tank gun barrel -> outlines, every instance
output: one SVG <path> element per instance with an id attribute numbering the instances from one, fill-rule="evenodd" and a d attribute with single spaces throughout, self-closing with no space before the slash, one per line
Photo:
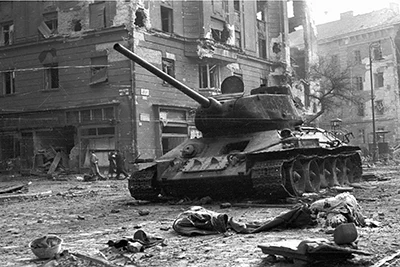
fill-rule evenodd
<path id="1" fill-rule="evenodd" d="M 176 88 L 200 104 L 202 107 L 207 108 L 212 105 L 212 100 L 205 97 L 176 79 L 162 71 L 153 65 L 149 63 L 117 42 L 114 46 L 115 50 L 127 57 L 147 70 Z"/>

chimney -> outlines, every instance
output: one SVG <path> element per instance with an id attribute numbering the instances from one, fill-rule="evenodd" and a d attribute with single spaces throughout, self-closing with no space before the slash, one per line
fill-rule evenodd
<path id="1" fill-rule="evenodd" d="M 352 18 L 353 16 L 353 11 L 348 11 L 340 14 L 340 18 L 341 20 L 346 19 Z"/>
<path id="2" fill-rule="evenodd" d="M 399 4 L 392 2 L 390 2 L 390 9 L 396 13 L 397 14 L 399 14 L 400 13 L 399 10 Z"/>

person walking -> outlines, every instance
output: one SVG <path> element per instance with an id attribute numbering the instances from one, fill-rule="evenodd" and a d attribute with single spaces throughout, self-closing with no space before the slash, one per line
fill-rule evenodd
<path id="1" fill-rule="evenodd" d="M 110 179 L 113 178 L 113 174 L 116 173 L 116 158 L 115 151 L 111 151 L 111 153 L 110 151 L 108 155 L 109 165 L 109 170 L 108 174 Z"/>
<path id="2" fill-rule="evenodd" d="M 101 179 L 105 179 L 105 177 L 100 173 L 98 165 L 98 159 L 97 155 L 96 155 L 94 150 L 91 151 L 90 160 L 90 164 L 91 174 L 100 178 Z"/>
<path id="3" fill-rule="evenodd" d="M 121 172 L 125 177 L 123 179 L 130 177 L 125 168 L 125 159 L 122 153 L 118 150 L 117 149 L 115 154 L 116 166 L 116 179 L 120 179 L 120 176 Z"/>

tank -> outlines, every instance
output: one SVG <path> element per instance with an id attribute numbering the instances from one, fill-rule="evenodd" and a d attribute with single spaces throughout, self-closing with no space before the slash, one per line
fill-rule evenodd
<path id="1" fill-rule="evenodd" d="M 147 160 L 137 159 L 138 170 L 133 173 L 128 181 L 130 193 L 135 199 L 155 200 L 161 196 L 168 196 L 193 199 L 208 196 L 214 199 L 248 198 L 261 199 L 272 202 L 289 197 L 296 197 L 307 193 L 318 192 L 323 188 L 346 185 L 360 180 L 362 174 L 361 149 L 343 142 L 328 131 L 319 128 L 303 126 L 303 122 L 295 106 L 289 86 L 280 86 L 268 87 L 264 85 L 250 90 L 250 94 L 245 95 L 243 81 L 238 77 L 232 76 L 225 79 L 221 85 L 221 95 L 206 97 L 165 73 L 121 45 L 116 43 L 113 48 L 199 103 L 195 116 L 195 125 L 202 134 L 202 138 L 188 139 L 169 152 L 151 162 Z"/>

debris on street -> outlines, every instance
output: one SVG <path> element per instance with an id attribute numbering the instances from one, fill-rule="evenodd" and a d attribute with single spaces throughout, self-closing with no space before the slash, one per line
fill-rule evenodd
<path id="1" fill-rule="evenodd" d="M 351 258 L 352 254 L 357 254 L 369 256 L 372 254 L 349 246 L 339 246 L 329 240 L 322 238 L 313 238 L 315 239 L 299 240 L 294 239 L 268 243 L 257 245 L 261 249 L 263 253 L 271 255 L 279 255 L 304 264 L 305 267 L 307 263 L 324 262 L 341 261 Z"/>

